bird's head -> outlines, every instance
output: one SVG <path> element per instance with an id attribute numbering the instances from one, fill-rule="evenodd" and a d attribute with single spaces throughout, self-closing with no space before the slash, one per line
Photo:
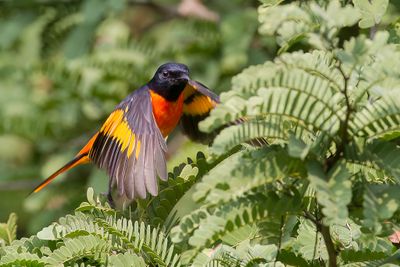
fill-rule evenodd
<path id="1" fill-rule="evenodd" d="M 161 95 L 168 100 L 175 101 L 179 96 L 184 89 L 190 79 L 189 76 L 189 70 L 187 66 L 183 64 L 175 63 L 167 63 L 160 66 L 149 83 L 150 89 Z"/>

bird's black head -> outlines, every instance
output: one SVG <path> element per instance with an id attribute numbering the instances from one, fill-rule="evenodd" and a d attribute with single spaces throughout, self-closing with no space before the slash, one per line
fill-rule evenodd
<path id="1" fill-rule="evenodd" d="M 149 87 L 154 91 L 168 100 L 173 101 L 177 100 L 179 96 L 185 87 L 189 80 L 189 70 L 187 66 L 183 64 L 175 63 L 167 63 L 160 66 L 149 83 Z"/>

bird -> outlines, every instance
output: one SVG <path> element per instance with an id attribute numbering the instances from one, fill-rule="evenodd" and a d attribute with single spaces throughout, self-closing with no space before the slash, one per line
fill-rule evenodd
<path id="1" fill-rule="evenodd" d="M 207 143 L 213 134 L 200 133 L 198 126 L 198 122 L 205 118 L 214 107 L 220 102 L 219 96 L 201 83 L 190 79 L 188 66 L 180 63 L 169 62 L 159 66 L 151 80 L 131 93 L 116 106 L 100 128 L 81 149 L 72 160 L 59 169 L 38 185 L 31 193 L 38 193 L 59 175 L 79 165 L 91 162 L 107 172 L 109 177 L 107 199 L 111 206 L 115 206 L 112 191 L 115 186 L 119 196 L 124 196 L 130 200 L 139 198 L 144 200 L 148 195 L 157 196 L 158 192 L 158 177 L 165 182 L 168 178 L 166 163 L 167 144 L 166 139 L 171 132 L 180 124 L 185 134 L 195 141 Z"/>

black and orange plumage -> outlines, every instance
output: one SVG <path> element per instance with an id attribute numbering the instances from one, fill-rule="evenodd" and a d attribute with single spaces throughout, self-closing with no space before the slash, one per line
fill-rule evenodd
<path id="1" fill-rule="evenodd" d="M 128 199 L 141 198 L 146 198 L 148 192 L 154 196 L 158 193 L 157 175 L 162 180 L 167 180 L 167 172 L 165 155 L 167 150 L 165 139 L 180 121 L 184 130 L 193 140 L 202 141 L 202 136 L 207 137 L 199 132 L 197 124 L 200 118 L 204 118 L 219 101 L 219 97 L 201 83 L 190 80 L 187 66 L 176 63 L 166 63 L 158 68 L 152 79 L 145 85 L 131 93 L 114 109 L 98 132 L 96 133 L 73 159 L 35 188 L 33 192 L 38 192 L 60 174 L 76 166 L 84 163 L 93 162 L 99 167 L 106 170 L 109 176 L 109 185 L 108 198 L 111 203 L 113 202 L 111 194 L 112 188 L 116 186 L 119 195 L 125 195 Z"/>

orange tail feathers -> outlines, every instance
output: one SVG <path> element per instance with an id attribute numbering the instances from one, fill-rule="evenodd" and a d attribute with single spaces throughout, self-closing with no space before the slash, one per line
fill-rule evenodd
<path id="1" fill-rule="evenodd" d="M 50 176 L 44 181 L 35 188 L 31 193 L 36 193 L 40 191 L 46 186 L 54 179 L 59 175 L 64 172 L 75 167 L 75 166 L 86 163 L 89 161 L 88 155 L 86 153 L 77 156 L 72 160 L 66 164 L 65 165 Z"/>
<path id="2" fill-rule="evenodd" d="M 90 160 L 88 156 L 90 150 L 98 134 L 99 133 L 96 133 L 75 157 L 75 158 L 66 164 L 61 168 L 51 175 L 44 181 L 35 188 L 30 194 L 39 192 L 40 191 L 59 175 L 81 164 L 88 163 Z"/>

